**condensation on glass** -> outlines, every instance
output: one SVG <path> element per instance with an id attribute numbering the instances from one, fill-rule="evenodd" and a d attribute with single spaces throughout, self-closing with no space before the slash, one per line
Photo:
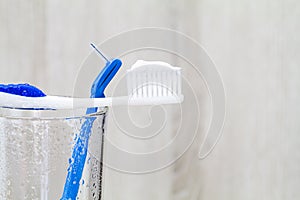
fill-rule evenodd
<path id="1" fill-rule="evenodd" d="M 85 115 L 85 110 L 24 110 L 1 108 L 0 111 L 0 199 L 11 200 L 59 200 L 62 195 L 68 168 L 76 138 L 80 132 L 81 126 L 87 118 L 91 117 L 96 118 L 93 125 L 89 142 L 88 153 L 78 194 L 77 199 L 101 199 L 103 146 L 105 127 L 105 121 L 107 108 L 99 108 L 97 113 L 90 115 Z"/>

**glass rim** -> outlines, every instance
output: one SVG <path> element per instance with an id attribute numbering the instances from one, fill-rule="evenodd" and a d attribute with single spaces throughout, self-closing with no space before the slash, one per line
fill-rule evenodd
<path id="1" fill-rule="evenodd" d="M 106 114 L 108 110 L 108 107 L 99 107 L 97 108 L 97 112 L 89 114 L 86 114 L 86 108 L 63 109 L 51 110 L 36 110 L 32 109 L 8 108 L 0 107 L 0 118 L 11 119 L 32 120 L 56 120 L 63 119 L 82 118 L 95 117 Z"/>

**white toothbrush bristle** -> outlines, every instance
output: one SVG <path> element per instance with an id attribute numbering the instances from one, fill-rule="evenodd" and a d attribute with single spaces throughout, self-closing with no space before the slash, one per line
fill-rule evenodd
<path id="1" fill-rule="evenodd" d="M 127 81 L 128 95 L 131 99 L 135 100 L 164 99 L 177 99 L 178 101 L 182 101 L 181 84 L 181 68 L 171 66 L 167 63 L 154 61 L 137 61 L 127 73 Z"/>

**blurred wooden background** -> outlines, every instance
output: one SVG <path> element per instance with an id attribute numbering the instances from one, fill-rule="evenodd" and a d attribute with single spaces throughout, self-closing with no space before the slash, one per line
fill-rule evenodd
<path id="1" fill-rule="evenodd" d="M 300 60 L 299 56 L 300 48 L 300 2 L 295 0 L 189 0 L 115 1 L 80 1 L 36 0 L 24 1 L 18 0 L 10 1 L 0 0 L 0 82 L 6 83 L 15 82 L 29 82 L 39 86 L 49 94 L 72 95 L 75 79 L 81 63 L 91 50 L 88 45 L 90 41 L 100 42 L 117 33 L 139 27 L 150 26 L 170 28 L 180 31 L 196 39 L 206 50 L 215 63 L 223 79 L 226 90 L 227 102 L 227 116 L 222 138 L 213 153 L 206 159 L 200 161 L 194 151 L 190 151 L 179 161 L 172 166 L 156 173 L 141 175 L 130 175 L 106 169 L 105 199 L 121 200 L 150 199 L 162 200 L 171 199 L 185 200 L 196 199 L 219 200 L 262 199 L 267 200 L 300 199 L 300 122 L 300 80 Z M 108 128 L 108 133 L 113 132 L 113 128 Z M 196 143 L 194 149 L 199 150 Z M 172 123 L 177 123 L 175 118 Z"/>

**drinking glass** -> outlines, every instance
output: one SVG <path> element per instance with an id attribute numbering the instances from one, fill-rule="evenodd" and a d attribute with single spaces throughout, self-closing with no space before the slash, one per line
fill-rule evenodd
<path id="1" fill-rule="evenodd" d="M 86 120 L 93 118 L 93 122 L 90 133 L 88 144 L 88 150 L 78 193 L 77 198 L 79 200 L 93 199 L 100 200 L 102 193 L 102 165 L 105 128 L 105 120 L 107 112 L 107 107 L 99 108 L 96 113 L 86 115 L 86 109 L 62 110 L 31 110 L 4 108 L 0 108 L 0 199 L 11 200 L 59 200 L 62 196 L 69 166 L 72 161 L 72 154 L 73 148 L 80 133 L 82 126 Z"/>

